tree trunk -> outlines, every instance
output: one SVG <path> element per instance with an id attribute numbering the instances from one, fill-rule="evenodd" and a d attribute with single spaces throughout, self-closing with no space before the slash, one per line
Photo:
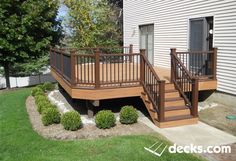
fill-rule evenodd
<path id="1" fill-rule="evenodd" d="M 10 63 L 6 62 L 4 64 L 4 70 L 6 82 L 6 86 L 8 90 L 9 89 L 11 88 L 10 83 L 10 79 L 9 68 L 9 64 Z"/>

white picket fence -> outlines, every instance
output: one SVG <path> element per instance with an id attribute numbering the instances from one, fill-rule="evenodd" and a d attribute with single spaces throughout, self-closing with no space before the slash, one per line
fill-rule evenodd
<path id="1" fill-rule="evenodd" d="M 18 87 L 23 87 L 35 85 L 46 82 L 55 82 L 55 80 L 51 75 L 49 72 L 45 72 L 44 74 L 35 76 L 21 77 L 10 77 L 10 82 L 11 88 Z M 6 82 L 5 77 L 1 76 L 0 77 L 0 89 L 6 88 Z"/>

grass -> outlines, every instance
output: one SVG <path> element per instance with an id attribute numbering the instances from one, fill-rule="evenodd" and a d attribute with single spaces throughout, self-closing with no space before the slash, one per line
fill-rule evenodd
<path id="1" fill-rule="evenodd" d="M 32 128 L 25 107 L 25 100 L 30 93 L 30 88 L 26 89 L 22 89 L 6 92 L 1 92 L 0 97 L 0 148 L 0 160 L 34 161 L 83 161 L 95 160 L 98 161 L 119 161 L 124 160 L 131 161 L 138 160 L 146 161 L 158 160 L 191 161 L 203 160 L 196 156 L 189 154 L 171 154 L 167 151 L 159 158 L 144 150 L 143 146 L 149 146 L 158 140 L 168 144 L 168 142 L 159 136 L 123 136 L 117 137 L 88 140 L 63 141 L 51 140 L 46 139 L 37 134 Z"/>

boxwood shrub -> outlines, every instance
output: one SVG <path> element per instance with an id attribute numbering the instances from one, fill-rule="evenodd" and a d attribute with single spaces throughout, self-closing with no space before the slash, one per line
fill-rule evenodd
<path id="1" fill-rule="evenodd" d="M 37 95 L 33 98 L 35 98 L 35 103 L 37 104 L 42 101 L 49 101 L 47 97 L 44 95 Z"/>
<path id="2" fill-rule="evenodd" d="M 41 117 L 43 125 L 46 126 L 56 123 L 60 123 L 60 112 L 56 109 L 58 108 L 49 108 L 45 109 L 42 115 L 42 119 Z"/>
<path id="3" fill-rule="evenodd" d="M 55 86 L 53 83 L 49 82 L 45 82 L 43 85 L 43 90 L 46 91 L 50 91 L 54 90 Z"/>
<path id="4" fill-rule="evenodd" d="M 105 129 L 110 128 L 114 126 L 115 126 L 116 119 L 115 118 L 114 114 L 109 110 L 104 110 L 100 111 L 96 114 L 95 119 L 96 126 L 101 129 Z"/>
<path id="5" fill-rule="evenodd" d="M 123 124 L 131 124 L 136 123 L 138 118 L 138 114 L 136 110 L 133 106 L 123 106 L 120 112 L 120 122 Z"/>
<path id="6" fill-rule="evenodd" d="M 72 131 L 74 131 L 80 128 L 82 123 L 80 115 L 77 111 L 69 111 L 71 112 L 66 112 L 66 113 L 62 115 L 61 122 L 61 123 L 64 127 L 64 129 Z"/>
<path id="7" fill-rule="evenodd" d="M 51 104 L 48 100 L 44 100 L 46 101 L 42 101 L 38 102 L 37 106 L 37 110 L 41 115 L 44 111 L 45 110 L 51 108 L 56 108 L 56 106 Z"/>
<path id="8" fill-rule="evenodd" d="M 32 97 L 33 96 L 40 95 L 44 95 L 44 91 L 40 88 L 38 87 L 34 87 L 31 92 Z"/>

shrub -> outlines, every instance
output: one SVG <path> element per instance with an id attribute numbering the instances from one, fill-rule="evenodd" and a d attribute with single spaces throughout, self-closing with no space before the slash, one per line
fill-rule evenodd
<path id="1" fill-rule="evenodd" d="M 35 86 L 43 90 L 44 92 L 44 88 L 43 84 L 38 84 L 40 85 Z"/>
<path id="2" fill-rule="evenodd" d="M 44 95 L 36 95 L 35 98 L 35 103 L 37 104 L 42 101 L 49 101 L 47 97 Z"/>
<path id="3" fill-rule="evenodd" d="M 37 110 L 41 115 L 44 111 L 45 110 L 51 108 L 55 108 L 55 106 L 51 104 L 48 100 L 43 101 L 39 102 L 38 102 L 37 106 Z"/>
<path id="4" fill-rule="evenodd" d="M 114 126 L 115 126 L 116 119 L 115 118 L 114 114 L 109 110 L 103 110 L 99 112 L 98 112 L 95 117 L 96 126 L 99 128 L 103 129 L 110 128 Z"/>
<path id="5" fill-rule="evenodd" d="M 81 118 L 79 113 L 75 111 L 69 111 L 71 112 L 66 112 L 66 113 L 62 115 L 61 122 L 61 123 L 67 131 L 68 130 L 74 131 L 78 129 L 79 129 L 82 123 Z"/>
<path id="6" fill-rule="evenodd" d="M 43 125 L 47 126 L 52 124 L 55 123 L 60 123 L 60 115 L 59 111 L 55 108 L 48 108 L 47 110 L 46 108 L 43 114 L 41 120 L 42 118 L 42 121 Z"/>
<path id="7" fill-rule="evenodd" d="M 120 112 L 120 122 L 123 124 L 131 124 L 136 123 L 138 118 L 138 114 L 136 110 L 133 106 L 126 106 L 122 107 L 122 108 Z"/>
<path id="8" fill-rule="evenodd" d="M 54 90 L 55 87 L 53 83 L 49 82 L 45 82 L 43 85 L 43 90 L 46 91 L 50 91 Z"/>
<path id="9" fill-rule="evenodd" d="M 44 95 L 44 93 L 42 89 L 38 87 L 34 87 L 31 92 L 32 96 L 40 95 Z"/>

